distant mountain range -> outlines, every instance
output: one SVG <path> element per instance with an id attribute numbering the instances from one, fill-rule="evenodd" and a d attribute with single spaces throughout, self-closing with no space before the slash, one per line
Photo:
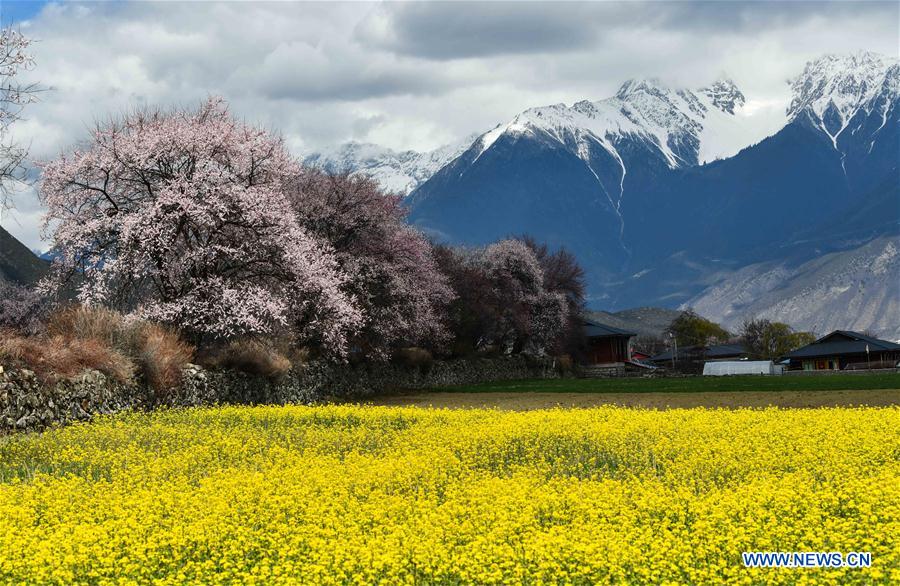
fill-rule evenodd
<path id="1" fill-rule="evenodd" d="M 383 188 L 391 192 L 407 195 L 427 180 L 448 163 L 467 150 L 471 144 L 480 135 L 474 134 L 459 142 L 443 146 L 432 151 L 420 152 L 409 150 L 400 152 L 370 143 L 348 142 L 333 150 L 309 154 L 303 158 L 303 164 L 317 166 L 331 172 L 363 172 L 378 181 Z"/>
<path id="2" fill-rule="evenodd" d="M 625 309 L 671 321 L 672 309 L 689 306 L 735 330 L 746 317 L 767 317 L 820 333 L 839 328 L 861 330 L 900 340 L 900 64 L 897 59 L 869 53 L 823 57 L 810 63 L 791 83 L 792 99 L 781 120 L 762 123 L 745 111 L 749 100 L 728 78 L 696 90 L 670 88 L 654 80 L 629 80 L 609 99 L 531 108 L 490 130 L 430 152 L 400 151 L 351 142 L 328 153 L 309 154 L 304 161 L 330 170 L 369 173 L 390 191 L 408 194 L 411 221 L 437 238 L 454 243 L 479 244 L 522 233 L 573 251 L 587 270 L 590 308 L 603 309 L 610 325 L 639 329 Z M 31 284 L 44 274 L 47 264 L 0 227 L 0 279 Z M 658 331 L 656 323 L 639 331 Z"/>
<path id="3" fill-rule="evenodd" d="M 729 321 L 756 315 L 779 316 L 798 327 L 871 329 L 899 338 L 900 266 L 889 262 L 878 285 L 856 287 L 853 304 L 840 312 L 839 303 L 822 292 L 855 286 L 865 275 L 847 268 L 877 262 L 900 235 L 900 64 L 897 59 L 866 52 L 849 55 L 829 55 L 811 62 L 791 83 L 792 99 L 781 120 L 761 122 L 748 114 L 745 94 L 727 78 L 696 90 L 668 87 L 655 80 L 626 81 L 612 98 L 533 108 L 469 141 L 425 154 L 378 152 L 376 147 L 344 146 L 339 157 L 320 155 L 307 158 L 308 163 L 372 173 L 390 189 L 409 192 L 410 220 L 439 239 L 457 243 L 480 244 L 513 234 L 529 233 L 547 243 L 572 249 L 588 271 L 590 306 L 613 311 L 635 306 L 696 306 Z M 761 298 L 745 302 L 765 277 L 772 281 Z M 817 285 L 804 294 L 799 293 L 812 279 Z M 812 317 L 828 311 L 828 321 Z"/>

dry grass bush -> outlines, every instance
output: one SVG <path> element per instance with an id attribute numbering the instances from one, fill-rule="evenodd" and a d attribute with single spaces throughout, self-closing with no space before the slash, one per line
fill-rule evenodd
<path id="1" fill-rule="evenodd" d="M 48 333 L 80 340 L 99 340 L 131 357 L 145 381 L 157 391 L 179 385 L 182 370 L 193 358 L 194 348 L 182 340 L 176 333 L 157 324 L 138 320 L 128 321 L 119 313 L 109 309 L 76 305 L 67 307 L 53 314 L 48 323 Z"/>
<path id="2" fill-rule="evenodd" d="M 110 309 L 72 305 L 57 310 L 49 316 L 45 333 L 39 336 L 23 337 L 8 332 L 0 343 L 0 356 L 19 366 L 33 370 L 46 382 L 75 376 L 86 368 L 94 368 L 121 382 L 129 381 L 137 374 L 157 391 L 178 386 L 182 370 L 193 358 L 194 348 L 185 342 L 174 332 L 156 324 L 139 320 L 129 321 L 117 312 Z"/>
<path id="3" fill-rule="evenodd" d="M 157 391 L 175 387 L 180 383 L 183 369 L 193 359 L 195 348 L 184 341 L 174 332 L 157 324 L 146 322 L 137 322 L 130 327 L 130 353 L 147 383 Z"/>
<path id="4" fill-rule="evenodd" d="M 96 339 L 74 340 L 60 336 L 42 336 L 26 337 L 7 330 L 0 333 L 0 361 L 6 362 L 14 366 L 31 370 L 43 381 L 51 384 L 59 380 L 76 376 L 87 369 L 98 370 L 111 378 L 123 383 L 128 382 L 134 376 L 134 365 L 127 356 Z"/>
<path id="5" fill-rule="evenodd" d="M 0 360 L 35 371 L 43 380 L 50 381 L 75 376 L 86 368 L 93 368 L 123 382 L 139 377 L 158 392 L 176 387 L 181 379 L 183 368 L 194 359 L 196 349 L 180 338 L 176 332 L 154 323 L 126 319 L 119 313 L 109 309 L 72 305 L 59 309 L 49 316 L 44 334 L 27 338 L 11 331 L 4 334 L 0 343 Z M 294 366 L 308 362 L 310 355 L 307 349 L 299 348 L 286 338 L 245 339 L 206 349 L 197 359 L 205 368 L 230 369 L 271 378 L 281 377 Z M 416 363 L 430 363 L 431 354 L 421 349 L 413 349 L 415 356 L 409 359 Z"/>
<path id="6" fill-rule="evenodd" d="M 51 336 L 58 336 L 70 339 L 86 340 L 91 339 L 100 341 L 110 346 L 121 348 L 126 345 L 128 336 L 123 316 L 119 313 L 109 309 L 76 305 L 70 305 L 53 312 L 48 319 L 47 328 L 47 334 Z"/>
<path id="7" fill-rule="evenodd" d="M 217 348 L 209 348 L 200 356 L 199 361 L 203 366 L 213 369 L 231 369 L 250 374 L 265 376 L 271 378 L 277 378 L 287 373 L 293 366 L 292 362 L 278 346 L 278 342 L 247 338 L 233 341 Z"/>
<path id="8" fill-rule="evenodd" d="M 282 336 L 280 337 L 271 337 L 266 339 L 266 343 L 290 362 L 293 367 L 297 367 L 307 363 L 312 359 L 312 353 L 308 348 L 299 346 L 290 337 Z"/>

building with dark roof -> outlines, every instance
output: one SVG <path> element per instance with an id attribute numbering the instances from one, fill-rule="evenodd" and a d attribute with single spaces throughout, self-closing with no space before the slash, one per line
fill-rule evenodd
<path id="1" fill-rule="evenodd" d="M 621 365 L 631 360 L 631 338 L 636 337 L 636 333 L 603 324 L 592 320 L 584 319 L 584 331 L 587 341 L 586 362 L 591 365 Z"/>
<path id="2" fill-rule="evenodd" d="M 791 369 L 814 370 L 842 370 L 854 365 L 872 365 L 894 367 L 900 360 L 900 344 L 875 338 L 858 332 L 837 330 L 808 345 L 788 353 L 785 358 L 789 360 Z"/>
<path id="3" fill-rule="evenodd" d="M 719 361 L 747 359 L 749 355 L 747 348 L 741 344 L 720 344 L 706 347 L 694 346 L 679 347 L 676 354 L 674 349 L 667 350 L 650 358 L 649 363 L 664 366 L 673 362 L 686 361 Z"/>

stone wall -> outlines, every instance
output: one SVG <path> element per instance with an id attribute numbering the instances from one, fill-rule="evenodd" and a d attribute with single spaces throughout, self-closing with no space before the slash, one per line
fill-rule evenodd
<path id="1" fill-rule="evenodd" d="M 531 378 L 557 378 L 559 374 L 552 360 L 538 360 L 518 356 L 506 358 L 436 361 L 417 366 L 407 366 L 390 363 L 337 364 L 314 362 L 303 366 L 276 380 L 229 371 L 207 371 L 192 365 L 185 369 L 181 386 L 160 393 L 141 385 L 123 385 L 110 380 L 97 371 L 87 371 L 78 377 L 50 385 L 42 384 L 32 372 L 24 370 L 0 370 L 0 434 L 16 431 L 39 430 L 52 425 L 88 419 L 95 414 L 107 414 L 126 409 L 146 409 L 161 406 L 196 406 L 222 403 L 245 404 L 274 404 L 297 403 L 306 404 L 329 399 L 362 399 L 380 392 Z"/>
<path id="2" fill-rule="evenodd" d="M 36 430 L 58 423 L 86 420 L 96 414 L 107 414 L 126 409 L 135 408 L 139 409 L 165 405 L 176 406 L 192 406 L 216 402 L 211 387 L 196 381 L 203 381 L 203 374 L 198 367 L 185 370 L 185 384 L 162 395 L 146 387 L 137 384 L 125 385 L 111 380 L 98 371 L 88 370 L 76 377 L 51 384 L 43 384 L 34 373 L 28 370 L 5 370 L 0 367 L 0 433 L 18 430 Z"/>

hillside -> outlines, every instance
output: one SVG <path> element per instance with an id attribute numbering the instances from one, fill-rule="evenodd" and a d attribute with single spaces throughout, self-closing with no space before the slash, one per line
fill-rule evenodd
<path id="1" fill-rule="evenodd" d="M 729 274 L 723 274 L 720 281 L 687 303 L 703 315 L 720 322 L 727 328 L 736 329 L 744 316 L 749 315 L 788 323 L 797 329 L 822 335 L 835 329 L 866 330 L 877 336 L 892 340 L 900 340 L 900 236 L 879 238 L 852 250 L 832 253 L 795 265 L 781 260 L 754 264 Z"/>
<path id="2" fill-rule="evenodd" d="M 0 280 L 9 281 L 20 284 L 32 284 L 42 277 L 47 271 L 48 263 L 38 257 L 30 250 L 4 229 L 0 226 Z"/>
<path id="3" fill-rule="evenodd" d="M 595 311 L 587 313 L 589 317 L 601 323 L 636 333 L 643 336 L 662 337 L 665 331 L 676 317 L 680 314 L 679 310 L 656 307 L 640 307 L 615 312 Z"/>

